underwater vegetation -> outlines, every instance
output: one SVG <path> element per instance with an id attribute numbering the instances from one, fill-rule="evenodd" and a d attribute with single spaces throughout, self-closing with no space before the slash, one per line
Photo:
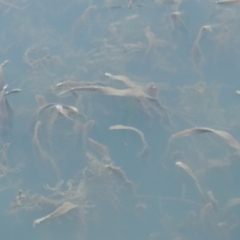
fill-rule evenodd
<path id="1" fill-rule="evenodd" d="M 239 96 L 240 52 L 240 0 L 221 1 L 199 0 L 40 0 L 0 0 L 0 23 L 1 27 L 0 46 L 0 194 L 1 239 L 81 239 L 86 240 L 91 239 L 194 240 L 240 240 L 240 102 Z"/>

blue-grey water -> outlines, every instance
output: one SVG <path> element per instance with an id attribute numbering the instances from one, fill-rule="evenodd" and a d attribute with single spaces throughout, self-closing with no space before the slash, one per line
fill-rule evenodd
<path id="1" fill-rule="evenodd" d="M 240 142 L 240 97 L 237 92 L 240 88 L 240 4 L 239 0 L 226 2 L 216 2 L 209 0 L 6 0 L 0 2 L 0 127 L 1 146 L 0 159 L 0 240 L 61 240 L 65 239 L 82 240 L 240 240 Z"/>

